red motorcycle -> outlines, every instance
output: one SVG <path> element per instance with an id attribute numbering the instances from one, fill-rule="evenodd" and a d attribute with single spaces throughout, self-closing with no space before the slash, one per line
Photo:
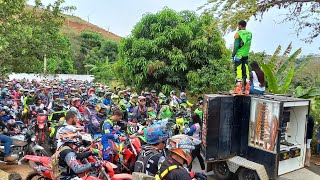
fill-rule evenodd
<path id="1" fill-rule="evenodd" d="M 132 179 L 132 175 L 128 174 L 115 174 L 114 169 L 118 168 L 117 167 L 117 166 L 107 161 L 101 160 L 98 158 L 90 156 L 89 158 L 84 160 L 84 162 L 88 163 L 89 162 L 98 162 L 99 166 L 94 169 L 96 170 L 92 171 L 88 171 L 84 173 L 79 175 L 82 179 L 89 180 L 119 180 L 123 179 L 126 180 L 130 180 Z M 35 178 L 40 179 L 51 180 L 50 164 L 50 158 L 51 157 L 26 155 L 24 159 L 29 161 L 30 166 L 35 170 L 27 175 L 26 180 L 31 180 Z"/>
<path id="2" fill-rule="evenodd" d="M 35 128 L 36 137 L 36 141 L 37 141 L 39 145 L 44 144 L 47 139 L 46 138 L 46 133 L 48 132 L 48 128 L 46 124 L 47 124 L 47 115 L 43 113 L 39 113 L 39 115 L 38 113 L 36 117 L 37 123 L 37 124 Z"/>
<path id="3" fill-rule="evenodd" d="M 115 171 L 119 173 L 122 172 L 130 173 L 133 172 L 134 164 L 137 156 L 141 149 L 141 143 L 139 138 L 134 135 L 130 135 L 129 138 L 123 137 L 119 138 L 122 140 L 119 142 L 115 142 L 110 140 L 109 143 L 112 144 L 113 155 L 111 159 L 111 162 L 115 163 L 118 167 L 119 168 Z M 120 155 L 120 153 L 122 155 L 122 159 Z"/>

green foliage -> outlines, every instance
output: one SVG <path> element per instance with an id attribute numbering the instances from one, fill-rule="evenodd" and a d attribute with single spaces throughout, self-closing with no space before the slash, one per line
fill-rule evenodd
<path id="1" fill-rule="evenodd" d="M 103 63 L 103 61 L 99 61 L 95 63 L 97 64 L 86 64 L 85 67 L 91 69 L 88 71 L 94 75 L 95 79 L 95 81 L 105 84 L 110 84 L 110 83 L 114 76 L 113 72 L 113 68 L 112 64 L 110 64 L 108 59 L 107 57 Z"/>
<path id="2" fill-rule="evenodd" d="M 291 52 L 292 47 L 290 43 L 289 45 L 281 56 L 279 55 L 281 51 L 281 46 L 277 46 L 279 47 L 275 50 L 275 52 L 271 57 L 263 56 L 263 54 L 259 54 L 261 55 L 259 56 L 263 58 L 258 58 L 256 59 L 260 64 L 265 74 L 266 80 L 267 78 L 268 87 L 268 91 L 272 93 L 279 94 L 285 94 L 288 90 L 291 84 L 293 78 L 295 74 L 295 72 L 299 71 L 303 66 L 303 64 L 308 60 L 298 62 L 297 60 L 297 56 L 301 53 L 301 48 L 295 51 L 292 55 L 288 57 L 288 56 Z"/>
<path id="3" fill-rule="evenodd" d="M 304 65 L 300 70 L 301 71 L 297 71 L 292 83 L 293 83 L 294 87 L 301 86 L 302 86 L 302 88 L 306 89 L 314 87 L 320 87 L 320 70 L 319 72 L 320 66 L 320 60 L 319 56 L 311 55 L 307 55 L 309 56 L 304 56 L 298 59 L 299 62 L 305 62 Z"/>
<path id="4" fill-rule="evenodd" d="M 220 59 L 225 51 L 225 43 L 217 27 L 217 23 L 210 15 L 206 14 L 198 16 L 193 12 L 189 11 L 176 12 L 170 9 L 165 9 L 155 14 L 147 14 L 142 19 L 134 28 L 131 36 L 121 41 L 119 50 L 121 62 L 115 64 L 118 70 L 122 69 L 116 76 L 121 78 L 128 85 L 135 86 L 139 89 L 146 87 L 151 87 L 159 90 L 168 91 L 174 87 L 180 89 L 184 89 L 188 88 L 188 80 L 186 75 L 190 72 L 191 74 L 210 64 L 210 60 L 216 59 Z M 192 86 L 192 88 L 200 88 L 198 87 Z M 194 90 L 199 92 L 199 89 Z"/>
<path id="5" fill-rule="evenodd" d="M 102 35 L 96 32 L 88 31 L 83 31 L 81 34 L 81 46 L 79 60 L 77 63 L 77 67 L 82 70 L 82 74 L 84 69 L 85 70 L 89 71 L 90 70 L 90 66 L 86 66 L 87 64 L 90 65 L 95 65 L 99 64 L 104 63 L 106 58 L 108 58 L 108 61 L 112 62 L 116 61 L 118 54 L 118 43 L 110 40 L 106 40 Z"/>
<path id="6" fill-rule="evenodd" d="M 241 20 L 249 20 L 252 18 L 258 19 L 262 19 L 263 15 L 267 12 L 272 9 L 286 9 L 287 13 L 282 20 L 282 22 L 287 21 L 291 21 L 295 22 L 296 26 L 297 34 L 303 31 L 308 32 L 309 30 L 308 36 L 304 39 L 310 42 L 320 34 L 320 30 L 319 27 L 320 23 L 318 18 L 320 13 L 320 5 L 319 1 L 311 0 L 282 0 L 278 1 L 262 0 L 227 0 L 229 1 L 221 0 L 209 0 L 206 4 L 200 7 L 200 9 L 204 9 L 205 12 L 210 12 L 216 17 L 220 19 L 219 23 L 221 28 L 223 32 L 229 32 L 237 29 L 237 23 Z"/>
<path id="7" fill-rule="evenodd" d="M 73 63 L 73 59 L 71 53 L 70 44 L 66 38 L 59 33 L 64 21 L 64 17 L 60 14 L 63 12 L 72 9 L 72 7 L 62 7 L 63 0 L 57 0 L 52 4 L 46 6 L 42 5 L 40 0 L 35 0 L 36 6 L 32 9 L 25 9 L 26 2 L 21 0 L 13 1 L 4 0 L 0 2 L 6 5 L 0 5 L 1 7 L 5 6 L 4 11 L 0 12 L 1 16 L 0 19 L 2 26 L 0 33 L 0 37 L 4 37 L 5 41 L 0 44 L 4 44 L 0 48 L 0 57 L 2 57 L 4 61 L 4 66 L 11 67 L 13 72 L 41 73 L 42 71 L 44 56 L 49 60 L 53 59 L 61 61 L 67 61 Z M 74 71 L 72 67 L 65 71 Z M 55 62 L 50 63 L 55 65 Z M 49 69 L 53 69 L 50 66 Z"/>
<path id="8" fill-rule="evenodd" d="M 200 69 L 196 71 L 190 71 L 187 75 L 189 89 L 191 89 L 191 93 L 195 94 L 210 93 L 216 93 L 219 91 L 227 91 L 231 89 L 234 84 L 233 64 L 230 60 L 230 58 L 223 58 L 219 60 L 210 60 L 209 66 L 205 66 Z"/>

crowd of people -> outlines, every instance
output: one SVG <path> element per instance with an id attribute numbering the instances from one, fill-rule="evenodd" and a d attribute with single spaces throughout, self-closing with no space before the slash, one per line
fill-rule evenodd
<path id="1" fill-rule="evenodd" d="M 107 161 L 112 161 L 113 154 L 111 141 L 119 142 L 122 136 L 127 136 L 127 124 L 138 124 L 143 127 L 143 135 L 145 139 L 135 162 L 132 166 L 132 171 L 141 172 L 153 176 L 157 179 L 190 179 L 194 177 L 201 179 L 207 179 L 203 173 L 192 173 L 192 160 L 197 156 L 203 170 L 205 169 L 204 162 L 200 154 L 201 133 L 203 113 L 203 99 L 199 97 L 195 106 L 189 102 L 185 92 L 178 93 L 173 89 L 167 97 L 164 93 L 153 90 L 138 93 L 129 88 L 123 88 L 119 87 L 111 88 L 98 83 L 92 83 L 84 81 L 69 80 L 65 81 L 51 80 L 53 81 L 20 80 L 14 79 L 13 81 L 0 81 L 1 94 L 0 101 L 1 112 L 0 129 L 0 140 L 5 146 L 5 161 L 15 161 L 17 157 L 10 156 L 10 147 L 12 143 L 9 132 L 20 133 L 18 128 L 14 125 L 15 121 L 21 121 L 27 125 L 35 114 L 47 114 L 47 127 L 53 122 L 52 114 L 64 112 L 63 118 L 59 120 L 60 125 L 56 127 L 54 139 L 57 145 L 54 152 L 59 152 L 58 165 L 60 169 L 59 179 L 69 179 L 96 166 L 96 163 L 81 164 L 78 160 L 92 156 L 100 156 Z M 80 153 L 76 151 L 78 144 L 81 140 L 78 135 L 78 131 L 88 132 L 95 139 L 99 138 L 102 145 L 101 151 L 89 151 Z M 175 120 L 178 117 L 185 119 L 183 125 L 173 131 L 171 127 L 176 126 Z M 165 122 L 174 121 L 173 126 L 168 127 Z M 187 169 L 182 167 L 187 164 Z M 163 150 L 167 149 L 170 153 Z"/>

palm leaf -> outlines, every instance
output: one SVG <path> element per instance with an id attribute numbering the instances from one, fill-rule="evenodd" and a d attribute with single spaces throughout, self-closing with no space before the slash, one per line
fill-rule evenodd
<path id="1" fill-rule="evenodd" d="M 286 49 L 283 54 L 283 56 L 288 56 L 290 53 L 292 49 L 292 42 L 290 42 L 290 43 Z"/>
<path id="2" fill-rule="evenodd" d="M 286 92 L 288 89 L 291 83 L 292 79 L 294 75 L 294 69 L 295 69 L 293 65 L 290 70 L 285 79 L 284 83 L 281 87 L 280 93 L 282 94 L 286 93 Z"/>
<path id="3" fill-rule="evenodd" d="M 281 46 L 279 45 L 275 51 L 268 64 L 270 67 L 274 67 L 272 69 L 274 72 L 275 68 L 276 60 L 277 60 L 281 50 Z"/>
<path id="4" fill-rule="evenodd" d="M 301 53 L 302 49 L 300 48 L 294 52 L 289 58 L 283 61 L 279 67 L 279 69 L 276 73 L 278 76 L 283 77 L 283 74 L 288 67 L 292 65 L 295 61 L 298 55 Z"/>
<path id="5" fill-rule="evenodd" d="M 273 92 L 274 93 L 279 93 L 278 87 L 278 83 L 276 77 L 269 66 L 266 64 L 262 63 L 261 66 L 265 74 L 266 78 L 268 82 L 268 87 L 269 91 Z"/>

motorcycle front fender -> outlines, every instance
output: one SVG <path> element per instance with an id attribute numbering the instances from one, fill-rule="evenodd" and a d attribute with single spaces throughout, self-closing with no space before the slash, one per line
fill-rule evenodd
<path id="1" fill-rule="evenodd" d="M 132 179 L 132 175 L 131 174 L 127 174 L 124 173 L 120 174 L 116 174 L 110 179 L 115 180 L 116 180 L 129 179 L 127 180 Z"/>

